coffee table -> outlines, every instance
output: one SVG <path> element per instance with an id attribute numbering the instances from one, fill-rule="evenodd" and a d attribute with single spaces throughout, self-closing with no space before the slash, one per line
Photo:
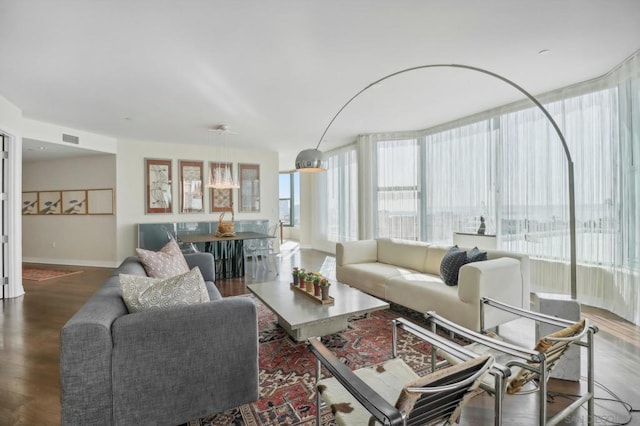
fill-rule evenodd
<path id="1" fill-rule="evenodd" d="M 319 337 L 338 332 L 348 328 L 348 318 L 352 316 L 390 308 L 389 304 L 376 298 L 344 284 L 335 282 L 331 284 L 330 294 L 334 299 L 334 303 L 324 305 L 290 288 L 288 283 L 279 280 L 247 285 L 247 288 L 271 310 L 275 313 L 279 323 L 295 341 L 304 341 L 312 337 Z"/>

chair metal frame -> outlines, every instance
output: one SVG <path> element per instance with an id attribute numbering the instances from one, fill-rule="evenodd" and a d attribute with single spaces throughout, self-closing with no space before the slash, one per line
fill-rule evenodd
<path id="1" fill-rule="evenodd" d="M 323 365 L 352 396 L 378 421 L 385 425 L 411 425 L 409 413 L 405 413 L 396 408 L 373 390 L 317 339 L 309 339 L 307 343 L 310 350 L 316 358 L 316 384 L 321 378 L 321 370 Z M 442 365 L 443 361 L 438 364 L 435 347 L 440 348 L 466 361 L 479 357 L 480 356 L 459 345 L 402 318 L 392 320 L 392 357 L 396 358 L 398 354 L 397 350 L 398 328 L 401 328 L 431 344 L 433 348 L 431 357 L 432 371 L 436 371 L 437 366 Z M 499 378 L 499 383 L 502 383 L 504 369 L 494 369 L 493 357 L 489 357 L 481 369 L 469 377 L 461 381 L 446 385 L 427 387 L 411 387 L 406 390 L 427 394 L 431 394 L 439 392 L 452 392 L 465 386 L 469 386 L 487 372 Z M 320 426 L 320 412 L 323 402 L 320 392 L 316 389 L 316 425 Z"/>
<path id="2" fill-rule="evenodd" d="M 517 359 L 504 364 L 508 368 L 516 366 L 536 373 L 538 378 L 539 408 L 539 425 L 557 425 L 587 402 L 588 426 L 594 425 L 594 392 L 595 388 L 594 371 L 594 334 L 598 332 L 598 327 L 586 320 L 583 330 L 575 336 L 569 337 L 557 337 L 545 336 L 548 340 L 562 344 L 552 350 L 557 353 L 541 352 L 495 339 L 460 326 L 438 315 L 434 312 L 427 312 L 424 317 L 431 323 L 433 331 L 437 326 L 467 339 L 508 355 Z M 550 371 L 557 363 L 562 354 L 572 343 L 587 349 L 587 391 L 563 410 L 547 420 L 547 383 L 550 377 Z M 514 314 L 519 317 L 563 328 L 573 325 L 575 322 L 512 306 L 483 296 L 480 307 L 480 319 L 482 334 L 487 332 L 484 326 L 484 313 L 487 306 Z M 502 405 L 501 400 L 505 393 L 506 382 L 499 388 L 485 389 L 495 394 L 495 425 L 502 425 Z M 555 357 L 550 363 L 551 357 Z"/>

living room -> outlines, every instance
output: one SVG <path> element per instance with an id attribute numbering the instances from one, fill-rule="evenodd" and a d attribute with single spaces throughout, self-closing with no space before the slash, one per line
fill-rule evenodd
<path id="1" fill-rule="evenodd" d="M 476 233 L 482 216 L 487 218 L 487 234 L 497 234 L 502 250 L 528 253 L 532 258 L 532 291 L 570 294 L 567 179 L 564 153 L 550 130 L 543 141 L 515 147 L 506 142 L 532 108 L 518 91 L 500 81 L 461 69 L 427 69 L 396 76 L 369 88 L 343 111 L 338 109 L 363 87 L 392 72 L 427 64 L 468 64 L 507 76 L 544 101 L 567 133 L 576 165 L 578 205 L 592 204 L 593 214 L 579 211 L 578 289 L 582 303 L 620 315 L 634 331 L 640 320 L 637 274 L 637 216 L 628 201 L 637 195 L 635 166 L 618 165 L 617 158 L 635 158 L 638 133 L 626 134 L 627 127 L 602 115 L 601 139 L 588 137 L 589 128 L 571 127 L 571 117 L 553 108 L 587 110 L 586 103 L 600 107 L 627 102 L 634 107 L 619 114 L 637 118 L 638 2 L 562 2 L 515 5 L 505 1 L 491 1 L 481 7 L 467 2 L 427 2 L 324 4 L 283 2 L 267 6 L 252 2 L 188 2 L 183 6 L 121 3 L 77 5 L 66 1 L 3 4 L 0 49 L 7 61 L 0 71 L 0 132 L 9 151 L 4 181 L 11 211 L 3 213 L 9 241 L 3 265 L 9 282 L 3 288 L 3 300 L 26 298 L 33 285 L 20 280 L 22 262 L 84 268 L 115 268 L 138 247 L 138 224 L 216 222 L 211 192 L 204 191 L 204 213 L 181 212 L 179 185 L 173 187 L 174 206 L 169 213 L 147 213 L 145 178 L 146 159 L 169 160 L 176 178 L 182 161 L 201 161 L 205 172 L 215 160 L 260 166 L 259 211 L 240 211 L 237 197 L 233 215 L 237 222 L 265 220 L 272 224 L 282 219 L 279 174 L 293 173 L 296 154 L 318 145 L 331 164 L 328 174 L 299 174 L 299 226 L 284 226 L 284 237 L 303 250 L 317 250 L 313 268 L 319 268 L 325 255 L 334 256 L 336 242 L 386 237 L 450 244 L 455 232 Z M 113 189 L 112 214 L 61 217 L 19 214 L 23 193 L 103 189 Z M 502 207 L 525 203 L 529 222 L 520 221 L 522 214 Z M 529 156 L 536 164 L 524 177 L 522 165 Z M 612 152 L 610 142 L 625 139 L 624 147 Z M 208 131 L 222 124 L 230 126 L 226 134 Z M 78 144 L 62 141 L 62 135 L 77 136 Z M 532 181 L 542 175 L 541 192 Z M 456 207 L 455 196 L 470 202 Z M 585 250 L 588 241 L 597 240 L 593 250 Z M 501 162 L 500 175 L 489 165 Z"/>

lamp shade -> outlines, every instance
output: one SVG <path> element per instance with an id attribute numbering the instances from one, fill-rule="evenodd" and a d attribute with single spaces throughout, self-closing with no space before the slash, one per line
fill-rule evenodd
<path id="1" fill-rule="evenodd" d="M 302 172 L 321 172 L 326 171 L 326 164 L 325 164 L 322 152 L 317 149 L 307 149 L 300 152 L 296 158 L 295 165 L 297 171 Z"/>

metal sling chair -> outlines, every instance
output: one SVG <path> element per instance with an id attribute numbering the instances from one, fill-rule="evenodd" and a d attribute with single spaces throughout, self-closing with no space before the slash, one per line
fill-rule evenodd
<path id="1" fill-rule="evenodd" d="M 502 407 L 501 400 L 504 394 L 517 394 L 539 392 L 539 425 L 557 425 L 587 402 L 588 424 L 592 426 L 594 419 L 594 360 L 593 335 L 599 330 L 586 319 L 574 322 L 511 306 L 489 298 L 481 298 L 481 330 L 486 331 L 484 327 L 484 311 L 487 306 L 509 312 L 521 318 L 526 318 L 539 322 L 556 326 L 559 330 L 538 340 L 533 349 L 524 348 L 498 339 L 466 329 L 432 312 L 428 312 L 425 316 L 431 323 L 434 331 L 437 325 L 450 332 L 466 338 L 474 343 L 466 347 L 478 353 L 492 353 L 497 359 L 497 363 L 510 369 L 511 375 L 502 388 L 492 388 L 486 381 L 481 387 L 496 397 L 495 412 L 495 425 L 502 425 Z M 547 420 L 547 384 L 551 371 L 558 363 L 572 343 L 587 348 L 587 391 L 563 410 Z M 442 355 L 451 363 L 455 364 L 465 359 L 449 356 L 443 351 Z M 524 386 L 531 383 L 536 385 L 535 389 L 523 390 Z"/>
<path id="2" fill-rule="evenodd" d="M 381 364 L 352 371 L 317 339 L 309 339 L 308 344 L 310 350 L 316 358 L 316 424 L 320 425 L 320 407 L 323 400 L 330 405 L 338 424 L 359 426 L 364 424 L 403 425 L 430 425 L 439 422 L 457 422 L 463 405 L 472 396 L 485 375 L 493 366 L 493 357 L 489 355 L 477 355 L 446 339 L 403 319 L 392 320 L 393 326 L 392 359 Z M 466 360 L 458 365 L 436 370 L 421 378 L 397 356 L 397 328 L 401 328 L 438 347 L 449 351 Z M 322 365 L 334 376 L 320 380 Z M 432 358 L 435 361 L 435 350 Z"/>

